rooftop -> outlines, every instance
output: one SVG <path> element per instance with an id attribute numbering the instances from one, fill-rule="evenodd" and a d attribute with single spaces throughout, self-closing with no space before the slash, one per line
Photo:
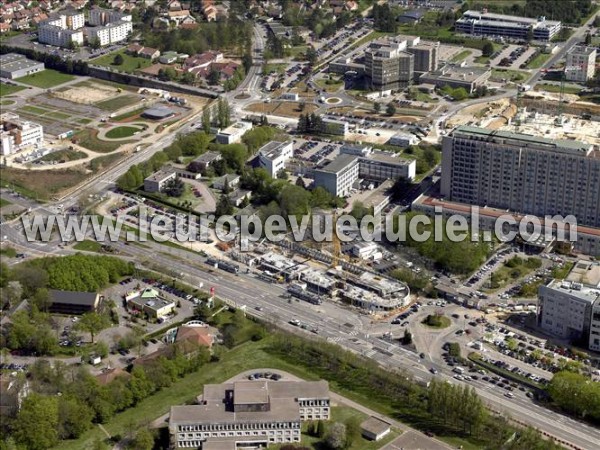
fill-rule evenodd
<path id="1" fill-rule="evenodd" d="M 220 160 L 222 156 L 219 152 L 209 151 L 205 153 L 204 153 L 194 160 L 195 162 L 204 163 L 211 163 L 215 161 Z"/>
<path id="2" fill-rule="evenodd" d="M 468 10 L 463 13 L 463 18 L 486 19 L 492 21 L 499 22 L 497 21 L 512 23 L 520 23 L 527 24 L 531 25 L 540 23 L 544 23 L 551 26 L 560 24 L 560 21 L 545 20 L 540 20 L 536 18 L 531 18 L 501 14 L 486 12 L 482 12 L 474 10 Z"/>
<path id="3" fill-rule="evenodd" d="M 333 160 L 328 164 L 322 168 L 317 171 L 331 173 L 337 173 L 341 172 L 351 165 L 358 163 L 358 157 L 354 155 L 340 154 Z"/>
<path id="4" fill-rule="evenodd" d="M 425 73 L 421 76 L 425 79 L 432 77 L 435 77 L 444 80 L 454 80 L 471 82 L 475 81 L 490 71 L 489 68 L 469 66 L 462 67 L 454 64 L 449 64 L 435 71 Z"/>
<path id="5" fill-rule="evenodd" d="M 378 435 L 384 432 L 390 428 L 390 423 L 384 421 L 378 418 L 372 416 L 368 418 L 368 419 L 361 423 L 360 428 L 373 434 Z"/>
<path id="6" fill-rule="evenodd" d="M 595 287 L 586 286 L 581 283 L 564 280 L 552 280 L 547 286 L 548 288 L 565 293 L 591 304 L 595 301 L 600 301 L 600 289 Z"/>
<path id="7" fill-rule="evenodd" d="M 405 159 L 398 156 L 390 152 L 380 151 L 374 151 L 369 157 L 363 159 L 371 160 L 400 165 L 410 165 L 414 160 Z M 412 137 L 411 134 L 407 136 Z"/>
<path id="8" fill-rule="evenodd" d="M 173 170 L 165 170 L 161 169 L 146 178 L 145 180 L 152 181 L 161 182 L 170 177 L 175 173 Z"/>
<path id="9" fill-rule="evenodd" d="M 594 47 L 590 47 L 581 45 L 576 45 L 569 53 L 573 54 L 577 54 L 590 55 L 598 50 Z"/>
<path id="10" fill-rule="evenodd" d="M 49 292 L 51 301 L 56 303 L 77 305 L 94 306 L 96 305 L 98 297 L 98 293 L 84 292 L 71 291 L 55 290 L 51 289 Z"/>
<path id="11" fill-rule="evenodd" d="M 453 136 L 466 135 L 479 136 L 493 142 L 497 139 L 503 139 L 513 141 L 504 143 L 524 146 L 531 146 L 545 147 L 549 150 L 579 155 L 580 156 L 589 156 L 592 152 L 592 145 L 577 141 L 554 139 L 500 130 L 492 130 L 470 126 L 461 126 L 454 129 Z"/>
<path id="12" fill-rule="evenodd" d="M 264 145 L 259 149 L 259 154 L 262 156 L 272 160 L 277 158 L 281 156 L 283 152 L 284 147 L 289 146 L 289 141 L 285 142 L 271 141 Z"/>
<path id="13" fill-rule="evenodd" d="M 568 281 L 581 283 L 588 286 L 595 287 L 600 289 L 600 262 L 593 262 L 580 260 L 573 267 L 566 279 Z"/>

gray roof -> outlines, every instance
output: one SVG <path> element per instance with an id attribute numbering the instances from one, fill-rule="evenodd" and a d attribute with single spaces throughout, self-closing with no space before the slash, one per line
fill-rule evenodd
<path id="1" fill-rule="evenodd" d="M 378 435 L 384 432 L 390 428 L 390 423 L 384 421 L 378 418 L 372 416 L 360 424 L 362 430 Z"/>
<path id="2" fill-rule="evenodd" d="M 358 156 L 354 155 L 344 154 L 340 154 L 332 161 L 324 167 L 318 170 L 323 172 L 332 173 L 338 173 L 342 171 L 352 164 L 357 163 L 358 161 Z"/>
<path id="3" fill-rule="evenodd" d="M 495 138 L 514 140 L 515 144 L 522 143 L 525 147 L 529 144 L 537 145 L 540 147 L 546 147 L 550 150 L 585 156 L 591 151 L 592 145 L 577 141 L 562 140 L 505 131 L 499 130 L 492 130 L 470 126 L 459 126 L 454 130 L 453 135 L 459 134 L 463 134 L 486 137 L 492 142 Z"/>
<path id="4" fill-rule="evenodd" d="M 22 55 L 11 53 L 0 56 L 0 65 L 3 72 L 15 72 L 20 70 L 27 69 L 35 67 L 39 67 L 44 68 L 44 63 L 39 62 L 31 60 Z"/>
<path id="5" fill-rule="evenodd" d="M 66 291 L 58 290 L 49 290 L 50 300 L 54 303 L 89 306 L 93 308 L 96 304 L 98 295 L 99 294 L 91 292 Z"/>
<path id="6" fill-rule="evenodd" d="M 196 162 L 209 164 L 213 162 L 221 159 L 222 157 L 220 153 L 211 151 L 209 151 L 201 155 L 194 160 Z"/>
<path id="7" fill-rule="evenodd" d="M 161 169 L 156 172 L 145 178 L 145 180 L 152 181 L 161 182 L 171 177 L 172 177 L 175 172 L 176 171 L 172 170 Z"/>
<path id="8" fill-rule="evenodd" d="M 146 116 L 153 117 L 165 118 L 175 114 L 175 113 L 172 109 L 165 106 L 157 105 L 152 107 L 145 110 L 142 115 Z"/>
<path id="9" fill-rule="evenodd" d="M 285 146 L 289 145 L 289 141 L 285 142 L 271 141 L 262 146 L 259 150 L 259 154 L 262 156 L 272 160 L 280 156 Z"/>

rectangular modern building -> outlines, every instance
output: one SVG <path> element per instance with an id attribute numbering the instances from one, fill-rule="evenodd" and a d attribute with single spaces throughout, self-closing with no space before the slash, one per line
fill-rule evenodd
<path id="1" fill-rule="evenodd" d="M 50 304 L 49 311 L 52 313 L 56 313 L 73 315 L 74 314 L 78 315 L 96 311 L 101 301 L 101 297 L 98 293 L 53 290 L 49 290 L 49 296 Z"/>
<path id="2" fill-rule="evenodd" d="M 5 155 L 9 155 L 29 147 L 40 146 L 44 141 L 43 125 L 21 120 L 18 115 L 11 113 L 5 113 L 0 116 L 0 154 Z"/>
<path id="3" fill-rule="evenodd" d="M 116 21 L 118 22 L 113 22 L 106 25 L 94 27 L 88 27 L 86 30 L 88 41 L 93 40 L 98 40 L 100 47 L 125 41 L 133 31 L 132 23 L 129 21 Z"/>
<path id="4" fill-rule="evenodd" d="M 253 126 L 251 122 L 240 121 L 222 130 L 216 135 L 216 139 L 217 143 L 222 144 L 231 144 L 235 143 L 240 142 L 242 137 L 247 131 L 251 130 Z"/>
<path id="5" fill-rule="evenodd" d="M 596 48 L 579 45 L 571 49 L 566 56 L 566 67 L 565 76 L 566 80 L 584 83 L 595 76 L 595 68 L 597 53 Z"/>
<path id="6" fill-rule="evenodd" d="M 171 170 L 162 170 L 162 169 L 147 177 L 144 181 L 144 191 L 151 193 L 157 192 L 161 192 L 164 188 L 167 183 L 172 180 L 176 178 L 176 172 Z"/>
<path id="7" fill-rule="evenodd" d="M 450 135 L 443 138 L 442 159 L 441 195 L 450 201 L 502 209 L 512 212 L 539 216 L 574 215 L 579 226 L 600 227 L 600 151 L 589 144 L 575 141 L 557 140 L 503 131 L 497 131 L 461 125 Z"/>
<path id="8" fill-rule="evenodd" d="M 421 44 L 406 48 L 408 52 L 414 55 L 414 65 L 415 79 L 422 74 L 422 73 L 436 71 L 439 65 L 439 41 L 434 43 Z"/>
<path id="9" fill-rule="evenodd" d="M 272 141 L 260 148 L 258 152 L 258 158 L 260 166 L 266 170 L 272 178 L 275 178 L 280 171 L 285 168 L 285 164 L 293 155 L 293 145 L 292 141 L 282 142 Z"/>
<path id="10" fill-rule="evenodd" d="M 301 422 L 308 420 L 328 420 L 330 416 L 330 402 L 328 382 L 281 381 L 240 381 L 215 385 L 205 385 L 203 393 L 197 405 L 176 406 L 171 407 L 169 422 L 169 431 L 176 448 L 226 449 L 267 447 L 271 444 L 301 442 Z"/>
<path id="11" fill-rule="evenodd" d="M 83 45 L 84 38 L 82 29 L 85 23 L 85 17 L 83 13 L 78 11 L 63 11 L 41 22 L 38 26 L 38 42 L 54 46 L 67 47 L 74 45 Z"/>
<path id="12" fill-rule="evenodd" d="M 407 87 L 413 81 L 414 63 L 414 55 L 403 50 L 406 48 L 406 40 L 399 43 L 391 41 L 382 42 L 376 41 L 369 45 L 364 55 L 365 73 L 373 88 L 385 90 L 390 89 L 395 89 Z"/>
<path id="13" fill-rule="evenodd" d="M 328 134 L 345 136 L 349 130 L 349 126 L 347 122 L 340 120 L 324 118 L 322 120 L 324 130 L 322 131 Z"/>
<path id="14" fill-rule="evenodd" d="M 114 10 L 101 8 L 97 7 L 92 7 L 89 13 L 89 24 L 95 26 L 101 26 L 116 22 L 122 21 L 131 22 L 132 20 L 132 15 Z"/>
<path id="15" fill-rule="evenodd" d="M 560 32 L 562 25 L 560 21 L 547 20 L 543 15 L 537 18 L 530 18 L 469 10 L 464 12 L 463 16 L 455 22 L 455 32 L 475 35 L 507 37 L 512 39 L 527 40 L 531 38 L 535 40 L 548 41 Z"/>
<path id="16" fill-rule="evenodd" d="M 491 70 L 488 68 L 468 66 L 463 67 L 458 65 L 448 64 L 437 70 L 422 74 L 419 78 L 419 83 L 425 83 L 434 85 L 439 88 L 446 86 L 453 88 L 464 88 L 469 93 L 474 92 L 479 86 L 483 86 L 491 76 Z"/>
<path id="17" fill-rule="evenodd" d="M 359 164 L 358 157 L 351 155 L 341 154 L 334 160 L 324 167 L 314 171 L 314 176 L 315 186 L 322 187 L 335 196 L 345 196 L 349 194 L 353 184 L 358 179 L 359 169 Z"/>
<path id="18" fill-rule="evenodd" d="M 23 55 L 14 53 L 9 53 L 0 56 L 0 78 L 15 79 L 45 70 L 45 66 L 43 62 L 34 61 L 29 59 Z"/>

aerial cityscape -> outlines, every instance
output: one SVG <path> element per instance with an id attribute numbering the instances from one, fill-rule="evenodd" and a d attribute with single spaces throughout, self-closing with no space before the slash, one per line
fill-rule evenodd
<path id="1" fill-rule="evenodd" d="M 0 450 L 148 450 L 188 448 L 202 450 L 556 450 L 598 450 L 600 441 L 600 0 L 13 0 L 0 3 Z"/>

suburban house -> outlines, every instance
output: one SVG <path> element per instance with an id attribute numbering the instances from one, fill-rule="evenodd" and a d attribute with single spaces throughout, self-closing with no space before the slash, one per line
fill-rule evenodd
<path id="1" fill-rule="evenodd" d="M 235 189 L 238 185 L 240 181 L 241 177 L 236 174 L 226 174 L 214 180 L 212 186 L 215 189 L 220 190 L 224 190 L 227 185 L 231 189 Z"/>
<path id="2" fill-rule="evenodd" d="M 49 310 L 51 313 L 73 315 L 84 314 L 90 312 L 96 312 L 103 298 L 98 293 L 82 292 L 55 290 L 49 290 L 50 304 Z"/>
<path id="3" fill-rule="evenodd" d="M 106 370 L 102 373 L 95 376 L 96 379 L 100 385 L 106 385 L 115 380 L 116 378 L 121 377 L 126 380 L 130 378 L 130 373 L 120 368 L 112 368 Z"/>

